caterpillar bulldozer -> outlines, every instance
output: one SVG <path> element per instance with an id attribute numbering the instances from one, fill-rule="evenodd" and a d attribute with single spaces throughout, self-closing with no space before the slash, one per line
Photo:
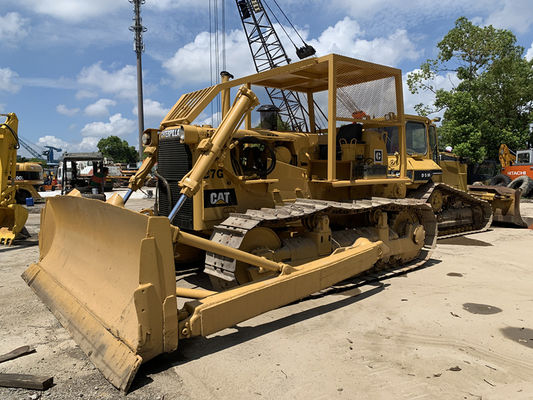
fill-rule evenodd
<path id="1" fill-rule="evenodd" d="M 520 191 L 500 186 L 480 185 L 467 185 L 467 161 L 449 152 L 440 152 L 436 127 L 433 121 L 426 117 L 411 115 L 406 115 L 406 136 L 408 161 L 407 174 L 411 181 L 408 187 L 408 197 L 426 200 L 431 206 L 436 215 L 438 223 L 438 237 L 443 238 L 487 230 L 493 221 L 506 223 L 521 227 L 527 227 L 520 214 Z M 387 152 L 392 156 L 397 149 L 396 128 L 387 128 L 388 132 Z M 394 157 L 389 157 L 389 166 L 394 172 L 398 170 Z"/>
<path id="2" fill-rule="evenodd" d="M 17 193 L 20 189 L 16 179 L 12 178 L 16 176 L 16 164 L 17 149 L 19 148 L 18 133 L 18 121 L 17 116 L 13 113 L 0 115 L 6 117 L 5 121 L 0 124 L 0 244 L 11 245 L 16 238 L 23 236 L 29 236 L 24 228 L 28 215 L 28 211 L 21 205 L 17 203 Z"/>
<path id="3" fill-rule="evenodd" d="M 114 386 L 127 391 L 141 363 L 177 348 L 180 341 L 196 336 L 206 336 L 267 311 L 302 298 L 345 279 L 372 271 L 408 271 L 424 264 L 436 242 L 437 226 L 432 208 L 423 200 L 405 198 L 408 184 L 401 70 L 333 54 L 303 61 L 233 80 L 225 73 L 222 83 L 181 96 L 157 129 L 147 129 L 142 137 L 147 158 L 129 183 L 129 189 L 124 197 L 116 194 L 105 202 L 81 197 L 78 191 L 48 199 L 41 215 L 40 258 L 23 273 L 23 278 L 66 328 L 95 365 Z M 307 99 L 309 126 L 314 127 L 314 97 L 328 101 L 328 127 L 310 132 L 280 132 L 276 127 L 277 115 L 265 113 L 260 128 L 252 128 L 252 109 L 260 103 L 251 87 L 282 88 L 298 92 Z M 175 266 L 194 263 L 200 253 L 205 260 L 205 269 L 218 291 L 184 288 L 176 285 Z M 153 213 L 141 213 L 123 207 L 133 192 L 139 188 L 156 164 L 157 194 Z M 220 94 L 223 120 L 217 128 L 193 123 Z M 389 174 L 385 127 L 397 127 L 399 148 L 395 155 L 399 171 Z M 178 309 L 176 296 L 193 299 Z M 230 105 L 231 90 L 236 91 L 234 103 Z"/>

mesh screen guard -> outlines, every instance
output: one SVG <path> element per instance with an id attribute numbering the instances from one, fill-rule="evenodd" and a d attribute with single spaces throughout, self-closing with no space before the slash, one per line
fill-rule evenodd
<path id="1" fill-rule="evenodd" d="M 349 75 L 351 71 L 350 66 L 340 65 L 337 68 L 337 78 L 336 82 L 337 90 L 337 118 L 373 119 L 378 118 L 384 118 L 392 113 L 396 116 L 398 115 L 395 78 L 391 76 L 382 78 L 382 74 L 377 73 L 374 79 L 371 75 L 369 80 L 361 83 L 354 84 L 343 78 Z"/>

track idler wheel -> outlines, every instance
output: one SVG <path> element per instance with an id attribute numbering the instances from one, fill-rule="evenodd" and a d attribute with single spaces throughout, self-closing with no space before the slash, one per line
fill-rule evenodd
<path id="1" fill-rule="evenodd" d="M 399 254 L 395 255 L 394 258 L 402 264 L 415 257 L 420 248 L 425 243 L 426 233 L 424 227 L 421 223 L 417 213 L 412 210 L 402 210 L 391 218 L 392 219 L 390 227 L 398 237 L 400 239 L 410 238 L 409 242 L 404 242 L 405 247 L 404 249 L 402 244 L 402 249 Z M 393 262 L 391 257 L 391 262 Z"/>
<path id="2" fill-rule="evenodd" d="M 246 233 L 239 249 L 256 255 L 267 256 L 269 252 L 273 252 L 281 247 L 281 241 L 277 234 L 271 229 L 263 227 L 256 227 Z M 218 291 L 224 291 L 236 286 L 241 285 L 256 280 L 254 277 L 260 273 L 257 268 L 246 263 L 238 261 L 237 260 L 234 273 L 236 282 L 231 282 L 215 276 L 209 275 L 211 283 L 214 289 Z M 263 273 L 264 277 L 271 276 L 271 274 Z"/>

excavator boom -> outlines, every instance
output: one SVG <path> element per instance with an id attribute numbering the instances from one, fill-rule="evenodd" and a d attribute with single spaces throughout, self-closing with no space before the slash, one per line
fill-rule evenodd
<path id="1" fill-rule="evenodd" d="M 22 230 L 29 214 L 24 207 L 16 203 L 16 194 L 18 187 L 14 178 L 16 175 L 16 157 L 19 146 L 19 141 L 17 132 L 18 124 L 18 119 L 14 113 L 0 115 L 7 117 L 5 122 L 0 125 L 0 244 L 4 244 L 11 245 L 13 241 Z"/>

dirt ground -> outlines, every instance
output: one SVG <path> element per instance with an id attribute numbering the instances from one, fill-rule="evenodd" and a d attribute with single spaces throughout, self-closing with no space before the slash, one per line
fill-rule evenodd
<path id="1" fill-rule="evenodd" d="M 532 286 L 533 230 L 493 227 L 490 231 L 441 241 L 425 268 L 371 285 L 357 287 L 349 281 L 299 302 L 270 312 L 209 337 L 181 341 L 177 352 L 157 358 L 142 366 L 127 399 L 474 399 L 533 399 L 533 305 Z M 49 311 L 20 277 L 27 265 L 38 259 L 37 236 L 39 217 L 35 206 L 27 225 L 33 236 L 31 240 L 9 248 L 0 246 L 0 355 L 25 344 L 36 346 L 35 353 L 0 364 L 0 372 L 54 376 L 55 386 L 44 392 L 18 389 L 0 388 L 0 399 L 76 399 L 119 399 L 124 398 L 95 368 Z M 149 204 L 150 200 L 132 199 L 128 206 L 138 210 Z M 533 218 L 533 203 L 522 203 L 522 214 Z"/>

